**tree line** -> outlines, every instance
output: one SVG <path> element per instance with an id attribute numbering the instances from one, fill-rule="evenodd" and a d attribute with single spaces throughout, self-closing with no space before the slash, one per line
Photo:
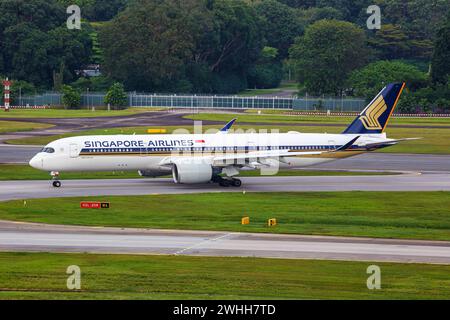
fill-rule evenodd
<path id="1" fill-rule="evenodd" d="M 79 92 L 88 88 L 92 91 L 106 91 L 118 82 L 128 91 L 191 93 L 235 93 L 248 88 L 276 88 L 289 72 L 299 84 L 299 94 L 344 96 L 352 95 L 370 98 L 385 84 L 392 81 L 406 81 L 409 89 L 401 105 L 403 111 L 446 109 L 450 105 L 449 74 L 449 38 L 450 18 L 447 0 L 416 0 L 406 1 L 384 0 L 120 0 L 0 0 L 0 75 L 6 75 L 15 80 L 13 95 L 17 95 L 17 86 L 23 95 L 45 89 L 68 90 L 67 84 Z M 81 7 L 83 21 L 81 30 L 67 30 L 66 25 L 66 6 L 75 3 Z M 381 30 L 368 30 L 366 26 L 368 5 L 380 5 L 382 16 Z M 94 78 L 80 77 L 75 71 L 90 63 L 100 63 L 103 76 Z"/>

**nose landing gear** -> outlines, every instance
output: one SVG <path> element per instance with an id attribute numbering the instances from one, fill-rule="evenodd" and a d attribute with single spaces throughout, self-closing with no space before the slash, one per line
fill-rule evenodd
<path id="1" fill-rule="evenodd" d="M 59 172 L 51 172 L 50 174 L 52 177 L 52 184 L 54 188 L 60 188 L 62 184 L 61 183 L 59 180 Z"/>

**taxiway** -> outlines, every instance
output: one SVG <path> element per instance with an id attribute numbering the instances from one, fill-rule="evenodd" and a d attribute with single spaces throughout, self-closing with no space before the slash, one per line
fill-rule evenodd
<path id="1" fill-rule="evenodd" d="M 216 184 L 180 185 L 174 184 L 171 179 L 115 179 L 93 180 L 64 180 L 62 188 L 52 188 L 50 181 L 0 181 L 0 201 L 19 199 L 28 199 L 62 197 L 78 197 L 124 195 L 176 194 L 212 193 L 217 192 L 301 192 L 324 191 L 450 191 L 450 173 L 443 174 L 439 173 L 427 174 L 410 173 L 397 175 L 363 176 L 326 176 L 312 177 L 308 176 L 266 177 L 250 177 L 242 178 L 243 184 L 242 188 L 226 188 L 220 187 Z"/>
<path id="2" fill-rule="evenodd" d="M 253 257 L 299 259 L 314 259 L 360 261 L 386 261 L 393 262 L 450 264 L 450 242 L 436 241 L 401 240 L 358 238 L 311 236 L 241 233 L 196 231 L 156 230 L 113 228 L 101 228 L 66 226 L 55 226 L 51 225 L 0 221 L 0 251 L 51 252 L 73 252 L 96 253 L 131 254 L 159 254 L 182 255 L 214 256 Z"/>

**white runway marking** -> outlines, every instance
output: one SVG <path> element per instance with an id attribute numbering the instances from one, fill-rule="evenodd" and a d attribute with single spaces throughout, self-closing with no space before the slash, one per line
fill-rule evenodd
<path id="1" fill-rule="evenodd" d="M 176 252 L 175 255 L 178 255 L 183 254 L 183 253 L 193 249 L 198 248 L 204 247 L 207 243 L 212 242 L 216 242 L 219 240 L 223 239 L 232 235 L 232 233 L 228 233 L 228 234 L 223 235 L 216 238 L 206 240 L 191 246 Z"/>

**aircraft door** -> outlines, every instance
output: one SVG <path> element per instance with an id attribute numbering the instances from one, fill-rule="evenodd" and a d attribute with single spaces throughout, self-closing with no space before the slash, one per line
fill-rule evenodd
<path id="1" fill-rule="evenodd" d="M 79 156 L 79 152 L 80 154 L 79 148 L 77 144 L 71 144 L 70 147 L 70 156 L 71 158 L 75 158 Z"/>

